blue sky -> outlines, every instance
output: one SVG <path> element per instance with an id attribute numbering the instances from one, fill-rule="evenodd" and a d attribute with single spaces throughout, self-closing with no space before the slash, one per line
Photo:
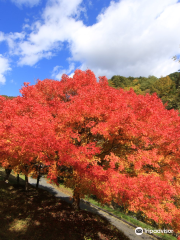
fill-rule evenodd
<path id="1" fill-rule="evenodd" d="M 109 80 L 113 75 L 132 76 L 136 77 L 153 75 L 157 77 L 164 76 L 177 71 L 180 69 L 180 62 L 171 60 L 173 56 L 180 57 L 180 1 L 174 0 L 118 0 L 114 1 L 108 0 L 97 0 L 95 1 L 85 0 L 0 0 L 0 95 L 16 96 L 21 95 L 19 92 L 24 82 L 30 82 L 31 85 L 35 84 L 37 79 L 43 80 L 47 78 L 51 79 L 60 80 L 63 73 L 72 77 L 75 69 L 79 69 L 83 70 L 90 69 L 95 73 L 96 77 L 101 76 L 106 76 Z"/>

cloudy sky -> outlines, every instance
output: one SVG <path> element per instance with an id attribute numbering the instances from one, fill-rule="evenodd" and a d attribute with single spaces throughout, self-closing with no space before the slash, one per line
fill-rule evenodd
<path id="1" fill-rule="evenodd" d="M 0 0 L 0 95 L 16 96 L 21 95 L 18 90 L 23 86 L 23 82 L 29 82 L 34 85 L 37 79 L 42 80 L 46 78 L 60 80 L 63 73 L 73 77 L 74 69 L 79 69 L 83 70 L 90 69 L 95 73 L 96 77 L 101 76 L 106 76 L 109 80 L 113 75 L 132 76 L 136 77 L 153 75 L 157 77 L 164 76 L 177 71 L 180 69 L 180 63 L 171 59 L 175 55 L 180 59 L 180 0 L 117 0 L 113 1 L 109 0 L 38 0 Z"/>

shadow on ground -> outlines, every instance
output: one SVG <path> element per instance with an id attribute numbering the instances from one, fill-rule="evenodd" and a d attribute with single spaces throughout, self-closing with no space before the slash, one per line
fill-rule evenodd
<path id="1" fill-rule="evenodd" d="M 57 240 L 82 240 L 86 239 L 101 240 L 111 239 L 118 240 L 130 240 L 123 233 L 114 227 L 104 218 L 91 212 L 85 211 L 84 210 L 76 211 L 71 207 L 72 200 L 70 197 L 64 194 L 64 196 L 55 196 L 59 194 L 55 189 L 40 185 L 38 186 L 43 188 L 37 190 L 34 185 L 29 185 L 29 190 L 25 192 L 25 181 L 20 178 L 20 184 L 18 187 L 16 177 L 11 174 L 9 180 L 9 184 L 2 181 L 5 175 L 4 170 L 0 169 L 0 239 L 3 240 L 52 240 L 50 239 Z M 93 209 L 82 202 L 81 203 L 82 207 L 92 211 Z"/>

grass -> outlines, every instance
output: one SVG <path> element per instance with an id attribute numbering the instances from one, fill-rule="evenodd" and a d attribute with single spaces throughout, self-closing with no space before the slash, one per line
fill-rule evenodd
<path id="1" fill-rule="evenodd" d="M 9 179 L 9 183 L 5 183 L 3 180 L 4 176 L 4 170 L 0 169 L 0 221 L 1 225 L 0 232 L 0 239 L 3 240 L 51 240 L 61 240 L 65 239 L 78 240 L 130 240 L 124 234 L 113 226 L 104 218 L 100 217 L 100 216 L 83 210 L 77 211 L 73 210 L 70 204 L 67 203 L 60 200 L 46 191 L 41 189 L 36 190 L 33 186 L 29 186 L 29 192 L 24 192 L 24 180 L 20 177 L 20 186 L 16 186 L 16 177 L 11 174 Z"/>

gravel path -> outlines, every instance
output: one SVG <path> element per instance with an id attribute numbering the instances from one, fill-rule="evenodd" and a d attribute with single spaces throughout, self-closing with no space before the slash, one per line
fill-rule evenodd
<path id="1" fill-rule="evenodd" d="M 141 235 L 136 235 L 135 230 L 136 227 L 134 225 L 134 227 L 127 223 L 119 219 L 113 215 L 106 212 L 100 208 L 83 200 L 81 200 L 80 203 L 80 208 L 83 210 L 87 210 L 94 213 L 98 214 L 106 218 L 112 225 L 116 226 L 119 230 L 123 231 L 125 235 L 129 237 L 132 240 L 157 240 L 157 238 L 149 235 L 149 234 L 144 233 Z M 71 200 L 69 195 L 67 195 L 58 190 L 58 188 L 53 186 L 54 185 L 49 184 L 45 178 L 41 178 L 39 184 L 39 188 L 46 190 L 50 192 L 57 197 L 69 203 L 72 203 L 72 200 Z M 36 186 L 37 179 L 29 178 L 29 183 L 34 186 Z"/>

